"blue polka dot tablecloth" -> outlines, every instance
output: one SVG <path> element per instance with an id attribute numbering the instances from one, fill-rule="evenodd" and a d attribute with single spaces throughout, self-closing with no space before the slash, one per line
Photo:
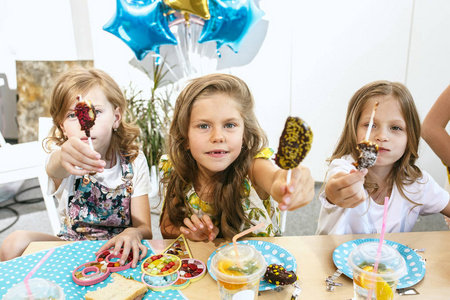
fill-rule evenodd
<path id="1" fill-rule="evenodd" d="M 389 240 L 384 240 L 383 242 L 391 246 L 397 250 L 405 260 L 407 268 L 407 274 L 398 281 L 397 289 L 405 288 L 413 286 L 423 279 L 426 269 L 425 260 L 409 247 Z M 353 278 L 353 274 L 348 264 L 347 263 L 350 252 L 362 243 L 371 242 L 379 242 L 379 239 L 369 238 L 364 239 L 358 239 L 346 242 L 336 248 L 333 253 L 333 261 L 338 269 L 340 269 L 344 274 L 350 278 Z"/>
<path id="2" fill-rule="evenodd" d="M 31 278 L 43 278 L 54 282 L 60 286 L 64 291 L 66 299 L 84 299 L 85 292 L 96 290 L 104 287 L 109 283 L 113 281 L 110 275 L 106 280 L 91 286 L 81 286 L 76 284 L 72 279 L 72 271 L 77 267 L 86 262 L 95 261 L 96 258 L 95 253 L 106 241 L 80 241 L 57 247 L 49 257 L 39 268 Z M 48 250 L 43 251 L 20 257 L 13 260 L 0 263 L 0 299 L 4 298 L 3 297 L 12 286 L 23 281 L 25 277 L 39 262 L 47 253 Z M 178 290 L 155 291 L 149 290 L 143 299 L 188 299 Z M 138 281 L 141 277 L 141 267 L 139 263 L 136 269 L 130 268 L 126 270 L 117 272 L 126 277 L 131 276 Z M 155 254 L 150 245 L 144 240 L 144 244 L 149 248 L 148 256 Z"/>

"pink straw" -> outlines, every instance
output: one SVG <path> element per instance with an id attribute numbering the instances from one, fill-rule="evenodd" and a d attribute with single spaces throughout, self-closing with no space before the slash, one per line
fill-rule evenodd
<path id="1" fill-rule="evenodd" d="M 381 233 L 377 251 L 377 254 L 373 270 L 373 274 L 377 274 L 378 267 L 381 256 L 381 252 L 384 239 L 386 223 L 388 207 L 388 203 L 389 197 L 385 197 L 384 205 L 384 209 L 382 225 Z M 371 288 L 368 293 L 367 300 L 370 300 L 372 296 L 373 288 Z"/>
<path id="2" fill-rule="evenodd" d="M 28 295 L 29 300 L 34 300 L 34 295 L 33 297 L 32 292 L 28 282 L 29 280 L 38 269 L 50 256 L 53 252 L 54 252 L 55 248 L 51 248 L 47 253 L 38 263 L 26 276 L 24 280 L 24 282 Z"/>
<path id="3" fill-rule="evenodd" d="M 238 250 L 236 240 L 237 242 L 237 239 L 251 232 L 256 230 L 265 225 L 265 223 L 259 223 L 259 224 L 248 229 L 240 233 L 235 235 L 232 239 L 235 252 L 235 254 L 237 261 L 238 267 L 242 268 L 239 258 Z"/>

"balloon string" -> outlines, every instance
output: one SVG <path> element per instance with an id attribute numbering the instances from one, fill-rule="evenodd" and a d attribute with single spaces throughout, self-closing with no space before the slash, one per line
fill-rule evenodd
<path id="1" fill-rule="evenodd" d="M 160 57 L 164 62 L 165 64 L 164 65 L 169 71 L 177 80 L 177 82 L 180 78 L 178 76 L 173 70 L 163 56 L 160 56 Z"/>
<path id="2" fill-rule="evenodd" d="M 187 61 L 189 74 L 192 74 L 193 72 L 192 62 L 191 51 L 191 32 L 190 27 L 186 26 L 185 27 L 185 35 L 186 45 L 186 49 L 185 53 L 187 54 Z"/>

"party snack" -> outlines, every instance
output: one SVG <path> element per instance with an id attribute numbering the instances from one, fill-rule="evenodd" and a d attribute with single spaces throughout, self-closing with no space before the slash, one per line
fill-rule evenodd
<path id="1" fill-rule="evenodd" d="M 142 270 L 145 274 L 153 276 L 163 276 L 170 275 L 177 272 L 181 266 L 181 262 L 180 258 L 174 255 L 168 254 L 160 254 L 158 255 L 154 255 L 146 259 L 143 263 L 141 267 Z"/>
<path id="2" fill-rule="evenodd" d="M 122 266 L 119 262 L 123 253 L 123 248 L 116 254 L 110 249 L 103 251 L 97 255 L 95 261 L 87 262 L 80 265 L 72 271 L 72 278 L 75 283 L 79 285 L 86 286 L 96 284 L 108 278 L 111 273 L 122 271 L 130 268 L 132 259 L 132 252 L 130 252 L 124 264 Z"/>
<path id="3" fill-rule="evenodd" d="M 110 276 L 113 278 L 113 282 L 110 283 L 103 288 L 88 292 L 84 295 L 86 300 L 103 300 L 120 299 L 127 300 L 142 299 L 147 292 L 147 286 L 140 282 L 136 281 L 132 279 L 128 279 L 117 273 L 114 273 Z"/>
<path id="4" fill-rule="evenodd" d="M 183 234 L 181 234 L 176 240 L 163 251 L 163 253 L 171 254 L 177 256 L 182 259 L 187 258 L 192 258 L 192 256 L 188 245 L 186 240 L 185 239 Z"/>
<path id="5" fill-rule="evenodd" d="M 357 148 L 360 152 L 357 162 L 356 162 L 352 164 L 359 170 L 366 168 L 372 167 L 375 163 L 377 159 L 378 151 L 379 146 L 375 143 L 370 142 L 365 140 L 359 143 L 358 142 Z"/>
<path id="6" fill-rule="evenodd" d="M 288 117 L 286 121 L 284 129 L 280 138 L 278 151 L 275 160 L 276 164 L 283 169 L 291 169 L 297 167 L 300 162 L 304 159 L 311 148 L 313 138 L 313 134 L 306 122 L 297 117 Z"/>
<path id="7" fill-rule="evenodd" d="M 371 116 L 366 134 L 365 139 L 359 143 L 358 142 L 357 148 L 360 152 L 356 162 L 352 164 L 359 170 L 366 168 L 372 167 L 375 163 L 377 158 L 379 146 L 375 143 L 369 142 L 370 133 L 372 129 L 374 117 L 378 106 L 378 102 L 375 102 Z"/>
<path id="8" fill-rule="evenodd" d="M 79 96 L 77 96 L 78 103 L 76 105 L 75 109 L 75 113 L 78 119 L 81 126 L 81 129 L 84 130 L 87 137 L 90 137 L 90 129 L 95 123 L 96 116 L 95 109 L 94 105 L 88 100 L 83 100 L 80 94 Z"/>
<path id="9" fill-rule="evenodd" d="M 272 264 L 268 266 L 264 275 L 264 280 L 277 285 L 286 285 L 293 284 L 296 280 L 297 282 L 298 278 L 296 274 L 292 271 L 288 271 L 281 266 L 281 265 L 276 264 Z"/>

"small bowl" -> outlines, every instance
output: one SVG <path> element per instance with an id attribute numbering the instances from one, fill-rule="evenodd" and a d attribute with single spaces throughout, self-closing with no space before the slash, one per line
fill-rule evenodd
<path id="1" fill-rule="evenodd" d="M 117 272 L 125 270 L 131 268 L 131 260 L 129 256 L 127 259 L 126 264 L 122 265 L 117 265 L 120 259 L 122 254 L 122 249 L 119 254 L 115 255 L 109 250 L 104 250 L 96 257 L 96 261 L 92 262 L 88 262 L 81 265 L 76 268 L 72 273 L 72 278 L 75 283 L 79 285 L 85 286 L 92 285 L 96 284 L 104 280 L 109 276 L 111 272 Z"/>
<path id="2" fill-rule="evenodd" d="M 180 258 L 174 255 L 168 254 L 161 254 L 157 255 L 154 255 L 145 259 L 141 265 L 141 269 L 144 274 L 152 276 L 164 276 L 171 275 L 175 273 L 179 270 L 181 266 L 181 262 Z"/>
<path id="3" fill-rule="evenodd" d="M 154 276 L 148 275 L 144 273 L 141 278 L 142 282 L 148 286 L 151 290 L 156 291 L 163 291 L 169 289 L 171 289 L 173 285 L 179 278 L 179 274 L 180 273 L 176 272 L 170 275 L 160 276 Z"/>
<path id="4" fill-rule="evenodd" d="M 181 267 L 179 271 L 180 275 L 180 278 L 189 280 L 193 282 L 197 281 L 203 278 L 206 273 L 206 268 L 205 264 L 201 261 L 196 259 L 190 258 L 188 259 L 182 259 L 181 263 Z"/>

